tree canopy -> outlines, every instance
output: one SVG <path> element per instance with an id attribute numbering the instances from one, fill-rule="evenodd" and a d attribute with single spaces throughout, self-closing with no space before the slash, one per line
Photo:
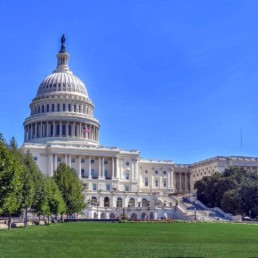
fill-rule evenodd
<path id="1" fill-rule="evenodd" d="M 86 205 L 84 201 L 83 188 L 81 181 L 79 179 L 74 171 L 64 163 L 60 163 L 57 169 L 54 173 L 54 179 L 62 195 L 63 199 L 65 203 L 66 211 L 67 214 L 71 214 L 80 212 L 81 210 L 85 208 Z"/>
<path id="2" fill-rule="evenodd" d="M 231 168 L 225 170 L 224 173 L 216 173 L 209 177 L 205 177 L 195 183 L 195 188 L 197 191 L 197 198 L 202 202 L 209 207 L 218 207 L 227 212 L 234 214 L 246 214 L 250 215 L 250 210 L 253 216 L 258 216 L 258 177 L 257 173 L 246 170 L 242 168 Z"/>
<path id="3" fill-rule="evenodd" d="M 72 169 L 68 167 L 64 164 L 60 164 L 53 178 L 45 176 L 43 176 L 32 156 L 29 152 L 23 153 L 19 148 L 14 138 L 12 138 L 8 144 L 0 132 L 0 214 L 2 215 L 9 216 L 9 230 L 11 227 L 11 216 L 15 214 L 21 214 L 24 210 L 25 214 L 25 224 L 27 224 L 27 212 L 29 210 L 38 215 L 45 215 L 49 217 L 52 214 L 56 215 L 65 213 L 70 214 L 79 212 L 85 207 L 82 184 Z"/>

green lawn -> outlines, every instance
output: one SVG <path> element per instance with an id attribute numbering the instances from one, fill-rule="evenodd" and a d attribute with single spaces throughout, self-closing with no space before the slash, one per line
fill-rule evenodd
<path id="1" fill-rule="evenodd" d="M 198 224 L 193 223 L 151 224 L 96 223 L 66 223 L 40 227 L 36 226 L 25 229 L 14 229 L 11 231 L 4 230 L 0 231 L 0 257 L 27 257 L 77 257 L 117 257 L 121 258 L 126 257 L 215 257 L 223 257 L 227 258 L 234 257 L 258 257 L 258 226 L 254 225 L 232 224 Z"/>

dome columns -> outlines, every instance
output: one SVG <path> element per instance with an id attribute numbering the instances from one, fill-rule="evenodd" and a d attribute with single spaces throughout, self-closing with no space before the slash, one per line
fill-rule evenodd
<path id="1" fill-rule="evenodd" d="M 99 134 L 99 128 L 95 125 L 90 124 L 90 123 L 70 121 L 44 121 L 40 122 L 33 122 L 24 126 L 24 142 L 33 142 L 34 140 L 38 140 L 46 138 L 71 138 L 81 140 L 87 140 L 98 143 L 99 139 L 98 132 Z"/>

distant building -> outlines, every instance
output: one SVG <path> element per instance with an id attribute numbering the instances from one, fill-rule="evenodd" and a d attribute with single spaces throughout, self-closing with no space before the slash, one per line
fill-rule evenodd
<path id="1" fill-rule="evenodd" d="M 217 157 L 188 165 L 182 165 L 176 164 L 172 161 L 148 160 L 140 158 L 138 150 L 123 150 L 116 147 L 104 147 L 99 144 L 99 133 L 100 123 L 94 116 L 94 105 L 90 98 L 83 82 L 71 72 L 68 65 L 69 55 L 65 49 L 63 37 L 61 49 L 57 55 L 57 66 L 53 73 L 46 77 L 39 86 L 36 96 L 30 104 L 31 115 L 24 120 L 24 143 L 21 148 L 25 151 L 30 151 L 43 174 L 51 176 L 60 162 L 64 162 L 76 171 L 84 186 L 85 196 L 85 201 L 88 205 L 84 213 L 89 218 L 114 218 L 126 211 L 127 217 L 138 218 L 158 218 L 169 215 L 169 206 L 176 204 L 168 197 L 175 193 L 188 193 L 193 192 L 194 183 L 205 176 L 209 176 L 216 172 L 221 172 L 231 166 L 240 166 L 257 171 L 258 165 L 258 158 L 236 157 Z"/>

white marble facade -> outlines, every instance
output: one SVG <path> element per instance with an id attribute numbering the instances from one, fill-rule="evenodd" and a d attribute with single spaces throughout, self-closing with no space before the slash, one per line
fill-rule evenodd
<path id="1" fill-rule="evenodd" d="M 176 164 L 172 161 L 162 161 L 141 159 L 137 150 L 124 150 L 114 147 L 102 147 L 99 142 L 99 133 L 100 123 L 94 116 L 94 105 L 90 99 L 84 83 L 71 72 L 68 65 L 69 55 L 66 51 L 63 39 L 60 51 L 57 55 L 57 66 L 53 73 L 46 77 L 39 86 L 36 96 L 30 104 L 31 115 L 24 120 L 24 143 L 21 148 L 25 151 L 29 150 L 32 154 L 43 174 L 51 176 L 60 162 L 64 162 L 76 171 L 84 186 L 85 200 L 87 207 L 84 212 L 88 218 L 114 218 L 126 211 L 127 217 L 138 218 L 158 218 L 163 216 L 168 217 L 170 211 L 168 202 L 170 194 L 177 192 L 188 193 L 193 192 L 194 182 L 215 172 L 221 172 L 225 168 L 232 166 L 246 166 L 257 170 L 258 162 L 256 158 L 247 158 L 243 160 L 237 160 L 232 157 L 219 157 L 189 165 Z"/>

